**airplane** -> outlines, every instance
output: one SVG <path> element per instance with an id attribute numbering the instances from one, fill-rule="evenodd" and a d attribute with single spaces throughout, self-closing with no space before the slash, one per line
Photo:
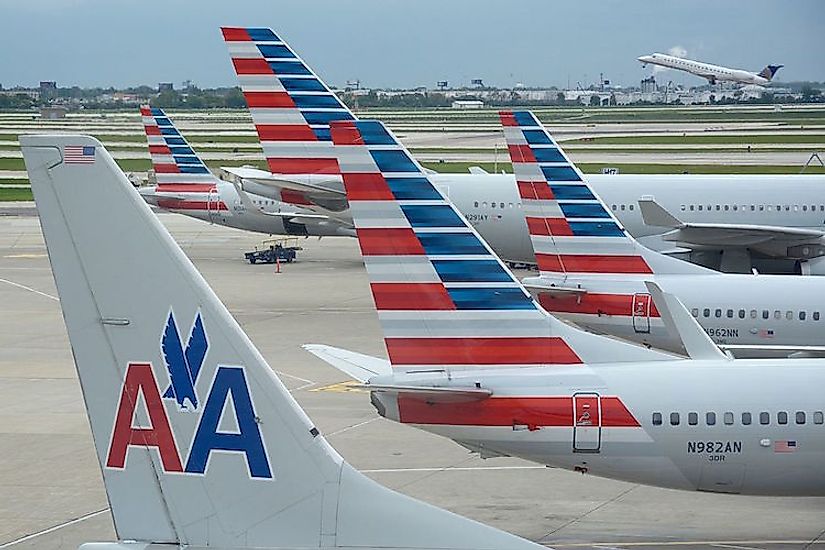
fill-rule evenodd
<path id="1" fill-rule="evenodd" d="M 142 106 L 140 111 L 148 143 L 157 185 L 139 187 L 139 193 L 148 203 L 168 211 L 179 213 L 208 222 L 244 230 L 269 234 L 299 236 L 354 236 L 351 226 L 305 208 L 299 204 L 290 204 L 288 192 L 279 193 L 278 198 L 247 193 L 242 185 L 221 180 L 212 174 L 161 108 Z"/>
<path id="2" fill-rule="evenodd" d="M 767 269 L 825 275 L 825 201 L 820 199 L 825 177 L 809 175 L 618 175 L 590 175 L 590 183 L 632 235 L 654 250 L 677 254 L 691 254 L 693 260 L 726 271 L 751 272 L 753 258 L 768 258 Z M 278 198 L 283 189 L 302 199 L 304 205 L 348 225 L 352 223 L 340 177 L 332 172 L 334 164 L 329 135 L 329 120 L 357 118 L 285 41 L 268 28 L 221 27 L 223 35 L 270 170 L 239 167 L 222 167 L 227 176 L 244 185 L 256 185 L 254 192 Z M 500 256 L 509 261 L 530 263 L 533 253 L 512 174 L 489 174 L 477 170 L 468 174 L 428 174 L 432 181 L 459 208 Z M 702 230 L 680 231 L 678 244 L 663 237 L 674 233 L 674 228 L 646 225 L 637 202 L 643 197 L 651 197 L 666 210 L 679 213 L 685 223 L 702 224 Z M 708 199 L 700 204 L 697 197 Z"/>
<path id="3" fill-rule="evenodd" d="M 823 283 L 817 278 L 792 276 L 722 273 L 654 252 L 640 245 L 621 225 L 604 202 L 596 195 L 583 174 L 530 111 L 501 111 L 500 116 L 540 275 L 523 279 L 522 283 L 534 294 L 545 310 L 595 332 L 610 334 L 665 350 L 681 352 L 681 341 L 668 331 L 645 286 L 645 281 L 654 281 L 665 291 L 676 295 L 716 343 L 737 355 L 754 357 L 799 354 L 825 355 L 825 348 L 819 342 L 825 323 L 825 301 L 820 301 Z"/>
<path id="4" fill-rule="evenodd" d="M 446 437 L 485 457 L 512 456 L 551 466 L 636 483 L 687 490 L 760 495 L 825 495 L 825 470 L 819 467 L 825 457 L 825 400 L 820 389 L 825 381 L 825 359 L 734 359 L 719 350 L 675 296 L 649 281 L 646 287 L 670 329 L 679 334 L 690 359 L 590 333 L 557 319 L 540 307 L 460 212 L 431 182 L 428 175 L 379 121 L 333 121 L 331 134 L 355 224 L 373 298 L 383 330 L 388 360 L 316 344 L 304 348 L 361 383 L 381 416 Z"/>
<path id="5" fill-rule="evenodd" d="M 100 142 L 91 137 L 71 135 L 25 135 L 20 141 L 39 214 L 118 541 L 82 544 L 81 550 L 247 550 L 315 548 L 347 550 L 539 550 L 545 547 L 387 489 L 354 469 L 338 454 L 303 411 L 213 291 L 144 202 Z M 173 395 L 162 395 L 165 385 L 194 388 L 197 399 L 183 407 Z M 184 361 L 191 380 L 180 384 L 170 374 L 169 361 Z M 66 149 L 82 150 L 85 163 L 67 158 Z M 110 261 L 127 253 L 130 262 Z M 185 349 L 181 357 L 168 346 Z"/>
<path id="6" fill-rule="evenodd" d="M 650 55 L 644 55 L 637 58 L 644 66 L 651 64 L 682 71 L 704 78 L 712 85 L 723 81 L 762 86 L 766 86 L 770 84 L 777 71 L 785 65 L 768 65 L 758 73 L 754 73 L 739 69 L 735 69 L 691 60 L 661 53 L 654 53 Z"/>

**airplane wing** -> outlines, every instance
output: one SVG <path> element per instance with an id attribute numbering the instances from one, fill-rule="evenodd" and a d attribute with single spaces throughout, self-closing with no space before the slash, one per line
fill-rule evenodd
<path id="1" fill-rule="evenodd" d="M 665 240 L 678 243 L 687 247 L 716 247 L 733 246 L 750 247 L 778 240 L 792 244 L 800 244 L 822 238 L 825 234 L 819 230 L 778 226 L 743 224 L 698 223 L 684 222 L 660 205 L 651 197 L 642 197 L 638 202 L 644 223 L 648 225 L 670 228 L 674 230 L 661 237 Z"/>
<path id="2" fill-rule="evenodd" d="M 311 181 L 307 179 L 291 178 L 273 175 L 272 173 L 260 169 L 245 167 L 221 167 L 220 170 L 226 175 L 228 180 L 235 182 L 246 180 L 279 189 L 286 189 L 303 192 L 313 197 L 322 198 L 335 198 L 339 199 L 345 197 L 345 193 L 338 179 L 314 178 L 319 181 Z"/>
<path id="3" fill-rule="evenodd" d="M 319 222 L 324 221 L 331 219 L 326 215 L 297 212 L 266 212 L 252 202 L 251 198 L 241 187 L 239 182 L 232 180 L 231 184 L 235 187 L 242 204 L 250 214 L 268 217 L 278 217 L 303 223 Z"/>

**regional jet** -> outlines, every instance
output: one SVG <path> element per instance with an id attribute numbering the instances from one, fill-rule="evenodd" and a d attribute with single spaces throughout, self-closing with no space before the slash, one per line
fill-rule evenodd
<path id="1" fill-rule="evenodd" d="M 703 264 L 728 271 L 751 272 L 753 258 L 766 258 L 774 265 L 778 259 L 787 265 L 770 268 L 816 274 L 825 274 L 825 201 L 821 190 L 825 187 L 825 176 L 722 175 L 592 175 L 589 182 L 631 234 L 656 250 L 676 254 L 691 254 Z M 334 161 L 329 134 L 329 121 L 357 119 L 313 70 L 272 29 L 225 27 L 221 29 L 270 170 L 230 167 L 222 170 L 246 186 L 255 186 L 254 192 L 279 200 L 285 190 L 304 205 L 348 225 L 352 222 L 340 176 L 334 173 Z M 512 174 L 476 174 L 428 174 L 432 182 L 444 192 L 504 260 L 530 263 L 533 253 Z M 653 197 L 656 203 L 695 228 L 690 231 L 646 224 L 637 202 L 644 197 Z"/>
<path id="2" fill-rule="evenodd" d="M 706 79 L 711 85 L 724 81 L 763 86 L 770 84 L 777 71 L 785 65 L 768 65 L 758 73 L 754 73 L 739 69 L 734 69 L 687 59 L 660 53 L 654 53 L 650 55 L 644 55 L 637 58 L 644 66 L 650 64 L 687 72 Z"/>
<path id="3" fill-rule="evenodd" d="M 20 142 L 36 202 L 101 470 L 118 542 L 82 544 L 86 550 L 261 550 L 290 549 L 389 550 L 539 550 L 545 547 L 387 489 L 354 469 L 335 451 L 297 403 L 210 287 L 139 196 L 101 143 L 92 137 L 25 135 Z M 184 409 L 174 395 L 163 395 L 163 388 L 176 382 L 166 367 L 168 337 L 190 334 L 185 355 L 199 367 L 188 369 L 197 398 Z M 71 162 L 65 151 L 79 147 L 84 148 L 85 163 Z M 189 358 L 191 347 L 200 350 Z"/>
<path id="4" fill-rule="evenodd" d="M 483 456 L 514 456 L 555 467 L 627 481 L 688 490 L 765 495 L 825 495 L 825 471 L 820 466 L 825 457 L 825 401 L 820 390 L 825 382 L 825 359 L 733 359 L 721 352 L 675 297 L 649 281 L 647 289 L 670 328 L 678 334 L 691 360 L 583 331 L 548 314 L 533 299 L 468 222 L 430 180 L 428 175 L 379 121 L 344 121 L 331 124 L 331 135 L 384 335 L 389 362 L 326 346 L 309 346 L 308 350 L 362 382 L 380 415 L 450 438 Z M 567 199 L 585 193 L 578 183 L 569 183 Z"/>

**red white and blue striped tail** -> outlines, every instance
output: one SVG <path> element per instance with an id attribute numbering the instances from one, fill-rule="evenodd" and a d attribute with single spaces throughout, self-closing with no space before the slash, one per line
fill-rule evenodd
<path id="1" fill-rule="evenodd" d="M 330 139 L 329 122 L 355 119 L 351 112 L 330 89 L 288 45 L 269 28 L 222 27 L 222 32 L 271 172 L 275 174 L 336 174 L 336 165 Z"/>
<path id="2" fill-rule="evenodd" d="M 421 167 L 379 121 L 344 121 L 331 123 L 331 136 L 370 282 L 371 290 L 383 329 L 391 366 L 404 369 L 459 368 L 575 364 L 608 356 L 590 340 L 597 338 L 608 348 L 617 343 L 567 326 L 543 311 L 451 202 L 435 187 Z M 617 344 L 635 357 L 639 347 Z"/>
<path id="3" fill-rule="evenodd" d="M 543 275 L 582 274 L 637 274 L 648 275 L 654 273 L 639 247 L 595 194 L 580 171 L 569 159 L 532 113 L 528 111 L 511 112 L 502 110 L 500 116 L 538 266 Z"/>

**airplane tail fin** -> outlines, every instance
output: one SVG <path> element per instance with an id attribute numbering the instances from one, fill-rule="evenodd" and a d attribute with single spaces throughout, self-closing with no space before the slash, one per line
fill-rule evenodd
<path id="1" fill-rule="evenodd" d="M 536 549 L 532 543 L 390 491 L 355 471 L 329 446 L 189 260 L 132 187 L 109 154 L 95 138 L 70 135 L 48 136 L 27 135 L 19 138 L 37 205 L 118 539 L 172 545 L 176 548 L 277 548 Z M 120 543 L 94 547 L 123 548 Z M 111 260 L 128 256 L 129 262 Z"/>
<path id="2" fill-rule="evenodd" d="M 758 73 L 758 75 L 770 81 L 771 81 L 780 68 L 784 67 L 784 65 L 767 65 L 763 70 Z"/>
<path id="3" fill-rule="evenodd" d="M 607 361 L 608 357 L 656 358 L 661 354 L 618 341 L 604 339 L 565 325 L 542 310 L 466 219 L 432 183 L 428 176 L 391 133 L 378 121 L 344 121 L 331 123 L 331 134 L 378 316 L 384 332 L 387 351 L 392 368 L 405 370 L 552 365 Z"/>
<path id="4" fill-rule="evenodd" d="M 654 274 L 708 272 L 704 268 L 658 254 L 640 245 L 622 226 L 592 189 L 584 176 L 530 111 L 501 111 L 500 116 L 537 262 L 542 275 L 561 277 L 567 274 L 593 276 L 610 275 L 649 277 Z"/>
<path id="5" fill-rule="evenodd" d="M 336 166 L 329 135 L 329 122 L 336 120 L 350 120 L 355 118 L 350 111 L 331 90 L 293 50 L 290 46 L 269 28 L 222 27 L 222 32 L 237 76 L 258 134 L 270 171 L 275 174 L 334 174 Z"/>

